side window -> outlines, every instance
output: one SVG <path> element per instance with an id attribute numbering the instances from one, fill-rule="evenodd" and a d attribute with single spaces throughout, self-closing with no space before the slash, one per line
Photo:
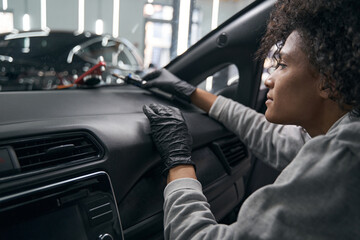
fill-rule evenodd
<path id="1" fill-rule="evenodd" d="M 219 91 L 231 85 L 238 83 L 239 79 L 239 73 L 237 67 L 233 64 L 231 64 L 215 73 L 211 76 L 207 77 L 204 81 L 199 84 L 198 87 L 202 89 L 215 94 Z"/>
<path id="2" fill-rule="evenodd" d="M 273 57 L 274 54 L 276 49 L 276 45 L 274 45 L 269 52 L 267 57 L 265 59 L 263 65 L 263 69 L 261 79 L 261 83 L 259 87 L 259 91 L 256 105 L 256 109 L 258 112 L 265 113 L 266 109 L 265 100 L 266 102 L 268 89 L 265 85 L 265 82 L 269 77 L 271 73 L 275 70 L 276 62 L 274 58 Z"/>
<path id="3" fill-rule="evenodd" d="M 260 85 L 260 90 L 262 90 L 266 89 L 265 82 L 266 80 L 275 69 L 276 63 L 275 58 L 274 60 L 273 56 L 277 48 L 276 45 L 274 45 L 269 52 L 268 55 L 265 60 L 263 66 L 262 81 Z"/>

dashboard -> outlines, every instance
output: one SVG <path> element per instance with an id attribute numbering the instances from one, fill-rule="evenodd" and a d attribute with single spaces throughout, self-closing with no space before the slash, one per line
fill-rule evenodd
<path id="1" fill-rule="evenodd" d="M 0 94 L 0 102 L 5 103 L 0 105 L 0 111 L 7 114 L 0 117 L 0 149 L 8 152 L 14 167 L 0 172 L 0 209 L 2 222 L 7 213 L 13 215 L 25 210 L 27 219 L 31 219 L 32 213 L 27 209 L 32 209 L 29 198 L 46 199 L 52 194 L 51 200 L 59 202 L 64 197 L 68 198 L 67 192 L 57 190 L 64 187 L 51 188 L 45 196 L 38 193 L 39 189 L 46 189 L 54 185 L 61 185 L 74 179 L 88 179 L 90 175 L 106 175 L 108 188 L 100 192 L 110 196 L 108 201 L 113 201 L 114 217 L 118 216 L 119 228 L 103 232 L 96 232 L 97 236 L 121 231 L 116 240 L 123 236 L 127 239 L 152 238 L 156 239 L 162 231 L 162 207 L 163 201 L 162 192 L 166 184 L 166 178 L 161 174 L 162 168 L 161 160 L 151 139 L 149 123 L 142 111 L 143 104 L 158 103 L 175 106 L 182 110 L 193 138 L 193 149 L 192 158 L 199 167 L 197 174 L 211 205 L 215 215 L 219 220 L 226 216 L 242 199 L 244 192 L 243 176 L 249 168 L 250 163 L 247 151 L 240 141 L 220 124 L 208 117 L 205 113 L 188 103 L 171 101 L 155 94 L 132 86 L 119 86 L 88 89 L 58 91 L 26 92 L 9 92 Z M 67 213 L 63 209 L 62 205 L 46 210 L 55 214 L 51 218 L 58 219 L 57 214 L 70 214 L 74 220 L 87 217 L 74 214 L 84 205 L 81 203 L 98 191 L 92 187 L 88 187 L 87 194 L 76 197 Z M 233 149 L 240 150 L 240 155 L 232 156 L 224 156 Z M 17 218 L 11 222 L 18 225 L 24 221 Z M 49 231 L 51 221 L 42 220 Z M 8 231 L 9 235 L 17 236 L 14 240 L 22 237 Z M 71 239 L 81 239 L 82 232 Z M 79 188 L 75 192 L 86 191 Z"/>

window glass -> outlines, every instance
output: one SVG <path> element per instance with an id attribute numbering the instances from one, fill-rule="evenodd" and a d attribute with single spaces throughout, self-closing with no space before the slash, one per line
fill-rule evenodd
<path id="1" fill-rule="evenodd" d="M 149 66 L 151 64 L 157 66 L 155 67 L 160 67 L 166 65 L 170 61 L 170 57 L 172 33 L 172 27 L 170 23 L 159 22 L 148 20 L 145 25 L 145 37 L 144 62 L 145 66 Z"/>
<path id="2" fill-rule="evenodd" d="M 1 13 L 0 11 L 0 33 L 4 33 L 12 31 L 14 27 L 13 18 L 13 13 L 11 12 L 6 11 L 2 11 Z"/>
<path id="3" fill-rule="evenodd" d="M 238 83 L 239 79 L 239 73 L 237 67 L 233 64 L 230 65 L 222 69 L 211 76 L 210 76 L 198 85 L 198 87 L 202 89 L 215 94 L 219 91 L 225 88 L 234 84 Z"/>
<path id="4" fill-rule="evenodd" d="M 113 64 L 114 66 L 118 65 L 120 68 L 124 68 L 126 66 L 137 66 L 138 64 L 135 57 L 132 54 L 129 48 L 127 47 L 123 44 L 121 44 L 117 50 L 118 51 L 114 54 L 113 52 Z"/>
<path id="5" fill-rule="evenodd" d="M 78 55 L 88 61 L 95 63 L 97 62 L 99 57 L 102 56 L 107 64 L 113 66 L 117 66 L 123 69 L 128 69 L 132 66 L 138 66 L 136 59 L 131 52 L 127 46 L 119 41 L 107 40 L 105 41 L 98 41 L 84 48 L 79 51 Z M 106 39 L 108 38 L 103 38 Z"/>
<path id="6" fill-rule="evenodd" d="M 156 4 L 158 5 L 147 3 L 144 7 L 144 17 L 149 18 L 165 20 L 172 20 L 173 18 L 173 6 L 163 5 Z"/>
<path id="7" fill-rule="evenodd" d="M 64 82 L 72 83 L 78 76 L 98 62 L 98 57 L 103 56 L 108 66 L 112 67 L 107 73 L 127 74 L 128 72 L 135 71 L 140 74 L 146 72 L 148 67 L 159 68 L 164 66 L 230 17 L 255 0 L 63 0 L 61 1 L 25 1 L 28 5 L 21 1 L 7 1 L 7 7 L 2 9 L 1 16 L 0 33 L 0 89 L 14 90 L 19 89 L 51 89 L 56 88 Z M 225 81 L 223 86 L 218 82 L 228 71 L 216 73 L 203 84 L 213 91 L 227 85 L 230 78 L 225 77 Z M 55 80 L 50 83 L 42 76 L 55 76 Z M 107 43 L 95 40 L 105 37 L 109 39 Z M 124 42 L 124 46 L 118 45 L 117 40 Z M 13 44 L 17 44 L 17 48 L 12 48 Z"/>
<path id="8" fill-rule="evenodd" d="M 218 25 L 219 25 L 224 22 L 231 16 L 235 14 L 239 11 L 247 6 L 253 2 L 255 1 L 253 0 L 226 0 L 222 1 L 223 0 L 219 1 L 219 6 L 218 21 Z"/>
<path id="9" fill-rule="evenodd" d="M 260 85 L 260 89 L 264 89 L 266 88 L 265 83 L 266 80 L 275 69 L 277 64 L 275 58 L 274 60 L 273 56 L 277 48 L 276 45 L 274 45 L 269 52 L 267 57 L 265 59 L 263 67 L 263 71 L 261 80 L 262 80 L 261 84 Z"/>
<path id="10" fill-rule="evenodd" d="M 254 1 L 255 0 L 180 0 L 166 1 L 162 3 L 158 1 L 149 1 L 145 4 L 143 9 L 145 21 L 144 62 L 146 67 L 151 64 L 157 67 L 161 67 L 165 65 L 171 60 L 183 52 L 200 39 L 225 21 L 230 17 Z M 157 23 L 159 26 L 153 25 L 149 26 L 149 22 Z M 189 14 L 187 15 L 181 14 L 185 11 Z M 155 31 L 162 35 L 155 35 Z M 165 27 L 159 25 L 167 25 Z M 188 29 L 183 30 L 184 27 Z M 161 29 L 161 31 L 155 29 Z"/>

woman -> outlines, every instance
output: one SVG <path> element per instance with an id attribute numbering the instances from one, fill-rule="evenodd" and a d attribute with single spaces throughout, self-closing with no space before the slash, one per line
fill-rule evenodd
<path id="1" fill-rule="evenodd" d="M 334 0 L 279 0 L 273 12 L 259 54 L 264 57 L 275 43 L 278 47 L 276 54 L 277 67 L 265 84 L 269 89 L 265 116 L 221 96 L 216 96 L 196 88 L 178 79 L 164 69 L 159 77 L 150 81 L 145 87 L 157 87 L 191 100 L 192 103 L 208 112 L 210 116 L 224 124 L 227 128 L 236 133 L 255 155 L 282 171 L 274 183 L 258 190 L 245 200 L 239 212 L 237 221 L 231 225 L 217 224 L 210 210 L 200 184 L 196 179 L 194 164 L 191 160 L 191 138 L 179 109 L 157 105 L 144 106 L 144 112 L 150 121 L 153 138 L 168 171 L 168 184 L 164 192 L 164 223 L 165 239 L 360 239 L 360 145 L 357 141 L 360 137 L 360 93 L 360 49 L 360 23 L 357 15 L 360 5 L 357 0 L 340 1 Z M 300 128 L 289 125 L 298 125 Z"/>

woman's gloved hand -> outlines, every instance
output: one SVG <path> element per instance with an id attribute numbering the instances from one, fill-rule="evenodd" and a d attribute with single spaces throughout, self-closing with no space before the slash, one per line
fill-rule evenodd
<path id="1" fill-rule="evenodd" d="M 166 92 L 174 95 L 188 102 L 190 102 L 190 96 L 196 89 L 196 87 L 178 78 L 170 72 L 164 68 L 160 70 L 157 70 L 144 76 L 143 79 L 147 82 L 141 86 L 144 88 L 150 88 L 155 87 L 160 89 Z"/>
<path id="2" fill-rule="evenodd" d="M 167 173 L 169 169 L 179 165 L 191 165 L 195 166 L 195 164 L 191 159 L 191 152 L 192 138 L 188 130 L 186 123 L 180 110 L 176 108 L 165 106 L 158 104 L 150 104 L 149 106 L 145 105 L 143 107 L 143 111 L 149 120 L 151 129 L 152 137 L 155 144 L 165 165 L 164 173 Z"/>

